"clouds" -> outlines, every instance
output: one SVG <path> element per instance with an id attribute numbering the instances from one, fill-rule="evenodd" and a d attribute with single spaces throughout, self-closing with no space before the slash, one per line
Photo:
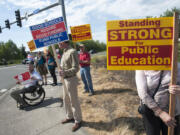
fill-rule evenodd
<path id="1" fill-rule="evenodd" d="M 140 18 L 148 16 L 158 16 L 163 13 L 166 9 L 168 9 L 179 6 L 180 8 L 180 1 L 178 0 L 147 0 L 149 1 L 141 0 L 114 0 L 114 1 L 107 5 L 105 5 L 102 7 L 100 7 L 100 10 L 106 14 L 109 14 L 117 17 L 120 19 L 136 18 Z"/>
<path id="2" fill-rule="evenodd" d="M 158 16 L 168 9 L 175 7 L 180 8 L 180 0 L 64 0 L 65 4 L 68 27 L 70 33 L 69 26 L 75 26 L 85 24 L 91 24 L 91 28 L 93 33 L 93 39 L 97 39 L 101 41 L 106 42 L 106 21 L 111 20 L 117 20 L 137 18 L 143 18 L 147 16 Z M 20 9 L 22 17 L 26 12 L 31 13 L 36 9 L 41 9 L 59 1 L 57 0 L 0 0 L 0 10 L 2 11 L 6 9 L 1 9 L 1 7 L 7 7 L 14 10 Z M 29 26 L 45 22 L 45 20 L 50 20 L 57 17 L 62 16 L 61 6 L 57 6 L 41 13 L 33 16 L 28 19 L 28 21 L 23 21 L 23 27 L 29 27 Z M 8 15 L 13 13 L 7 11 Z M 12 18 L 15 19 L 14 12 Z"/>
<path id="3" fill-rule="evenodd" d="M 21 7 L 22 9 L 33 8 L 31 9 L 41 8 L 49 5 L 50 4 L 51 4 L 50 0 L 7 0 L 8 3 L 10 3 L 15 6 Z"/>

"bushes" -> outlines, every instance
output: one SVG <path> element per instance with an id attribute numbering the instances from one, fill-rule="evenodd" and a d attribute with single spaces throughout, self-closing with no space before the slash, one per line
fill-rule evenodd
<path id="1" fill-rule="evenodd" d="M 11 40 L 7 41 L 9 42 L 3 43 L 5 42 L 0 42 L 0 64 L 3 65 L 16 63 L 13 61 L 17 61 L 23 58 L 23 57 L 22 53 L 21 48 L 18 48 L 15 43 Z M 25 52 L 25 47 L 24 50 Z"/>
<path id="2" fill-rule="evenodd" d="M 106 44 L 102 42 L 99 42 L 97 39 L 96 41 L 92 40 L 89 40 L 85 41 L 80 42 L 86 46 L 86 49 L 87 51 L 94 50 L 95 52 L 99 52 L 107 50 L 106 49 Z"/>
<path id="3" fill-rule="evenodd" d="M 74 49 L 75 45 L 78 52 L 79 50 L 79 44 L 81 44 L 81 43 L 85 45 L 87 51 L 93 50 L 95 53 L 99 52 L 107 50 L 106 49 L 106 44 L 102 42 L 97 41 L 99 40 L 94 41 L 96 40 L 91 40 L 83 41 L 79 43 L 72 42 L 70 39 L 70 44 Z M 52 50 L 51 46 L 50 45 L 48 49 L 53 55 Z M 56 43 L 55 48 L 57 49 L 58 48 L 59 49 L 58 45 Z M 62 50 L 60 50 L 60 54 L 62 54 Z"/>

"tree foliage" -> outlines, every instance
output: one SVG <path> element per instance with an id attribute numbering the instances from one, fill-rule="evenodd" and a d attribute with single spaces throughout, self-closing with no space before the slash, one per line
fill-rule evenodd
<path id="1" fill-rule="evenodd" d="M 180 15 L 180 8 L 177 8 L 175 7 L 170 10 L 167 9 L 165 12 L 162 12 L 164 13 L 159 16 L 161 17 L 171 17 L 175 14 L 173 13 L 176 12 Z M 179 39 L 180 37 L 180 19 L 179 21 Z"/>
<path id="2" fill-rule="evenodd" d="M 164 12 L 162 12 L 164 13 L 159 16 L 161 17 L 172 17 L 174 15 L 174 11 L 175 12 L 179 13 L 180 16 L 180 8 L 177 8 L 175 7 L 170 10 L 168 9 Z"/>
<path id="3" fill-rule="evenodd" d="M 9 41 L 5 43 L 6 42 L 0 42 L 0 61 L 4 60 L 9 61 L 17 60 L 19 59 L 23 59 L 25 56 L 22 54 L 24 53 L 21 48 L 18 48 L 15 43 L 11 40 L 9 40 Z M 24 49 L 25 52 L 25 48 L 22 44 L 22 46 Z"/>
<path id="4" fill-rule="evenodd" d="M 102 42 L 99 42 L 97 39 L 96 41 L 92 40 L 89 40 L 85 41 L 80 42 L 85 45 L 87 51 L 94 50 L 95 52 L 99 52 L 107 50 L 106 49 L 106 44 Z"/>
<path id="5" fill-rule="evenodd" d="M 72 42 L 70 39 L 70 45 L 72 48 L 76 48 L 77 51 L 79 51 L 79 44 L 81 44 L 81 43 L 85 45 L 87 51 L 93 50 L 93 51 L 97 53 L 98 52 L 105 51 L 106 49 L 106 44 L 102 42 L 97 41 L 99 40 L 94 41 L 96 40 L 89 40 L 83 41 L 79 43 Z M 57 44 L 55 46 L 56 49 L 59 49 L 60 54 L 61 54 L 64 52 L 60 49 L 59 48 Z M 51 45 L 48 49 L 49 53 L 50 51 L 52 55 L 53 53 Z"/>

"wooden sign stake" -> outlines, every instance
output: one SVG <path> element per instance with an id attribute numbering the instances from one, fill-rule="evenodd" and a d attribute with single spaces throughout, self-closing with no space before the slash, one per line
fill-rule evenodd
<path id="1" fill-rule="evenodd" d="M 60 61 L 58 59 L 55 48 L 55 45 L 52 45 L 52 48 L 54 55 L 56 63 L 57 63 L 58 71 L 61 70 L 60 63 Z M 64 81 L 64 77 L 61 77 L 61 81 L 63 85 L 64 89 L 66 89 L 66 86 Z"/>
<path id="2" fill-rule="evenodd" d="M 174 18 L 173 33 L 173 40 L 172 53 L 171 74 L 171 85 L 176 85 L 177 76 L 178 70 L 177 72 L 178 67 L 177 69 L 178 63 L 177 63 L 178 61 L 178 30 L 179 30 L 178 26 L 179 28 L 178 24 L 179 26 L 178 22 L 179 18 L 178 13 L 175 12 L 174 14 Z M 174 118 L 175 116 L 175 100 L 176 102 L 175 96 L 174 94 L 170 94 L 169 109 L 169 115 Z M 168 127 L 168 135 L 174 135 L 174 128 Z"/>

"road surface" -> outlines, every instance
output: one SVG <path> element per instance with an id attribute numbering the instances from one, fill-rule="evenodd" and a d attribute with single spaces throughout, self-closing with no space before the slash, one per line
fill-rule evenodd
<path id="1" fill-rule="evenodd" d="M 16 81 L 15 80 L 13 77 L 18 74 L 22 73 L 28 70 L 28 69 L 27 65 L 13 65 L 15 66 L 1 67 L 0 68 L 0 91 L 4 89 L 8 89 L 15 85 Z"/>
<path id="2" fill-rule="evenodd" d="M 46 92 L 46 94 L 45 101 L 41 104 L 37 106 L 33 107 L 29 107 L 24 110 L 19 110 L 16 106 L 16 102 L 10 97 L 10 93 L 15 89 L 16 89 L 21 86 L 18 85 L 14 87 L 6 92 L 1 96 L 0 97 L 0 135 L 88 135 L 87 131 L 84 128 L 84 126 L 74 133 L 71 131 L 73 124 L 74 123 L 62 124 L 61 123 L 61 119 L 62 121 L 65 117 L 65 111 L 63 106 L 62 108 L 62 100 L 63 94 L 62 85 L 58 84 L 60 85 L 54 87 L 50 85 L 49 85 L 52 80 L 51 76 L 48 79 L 48 85 L 43 86 Z"/>

